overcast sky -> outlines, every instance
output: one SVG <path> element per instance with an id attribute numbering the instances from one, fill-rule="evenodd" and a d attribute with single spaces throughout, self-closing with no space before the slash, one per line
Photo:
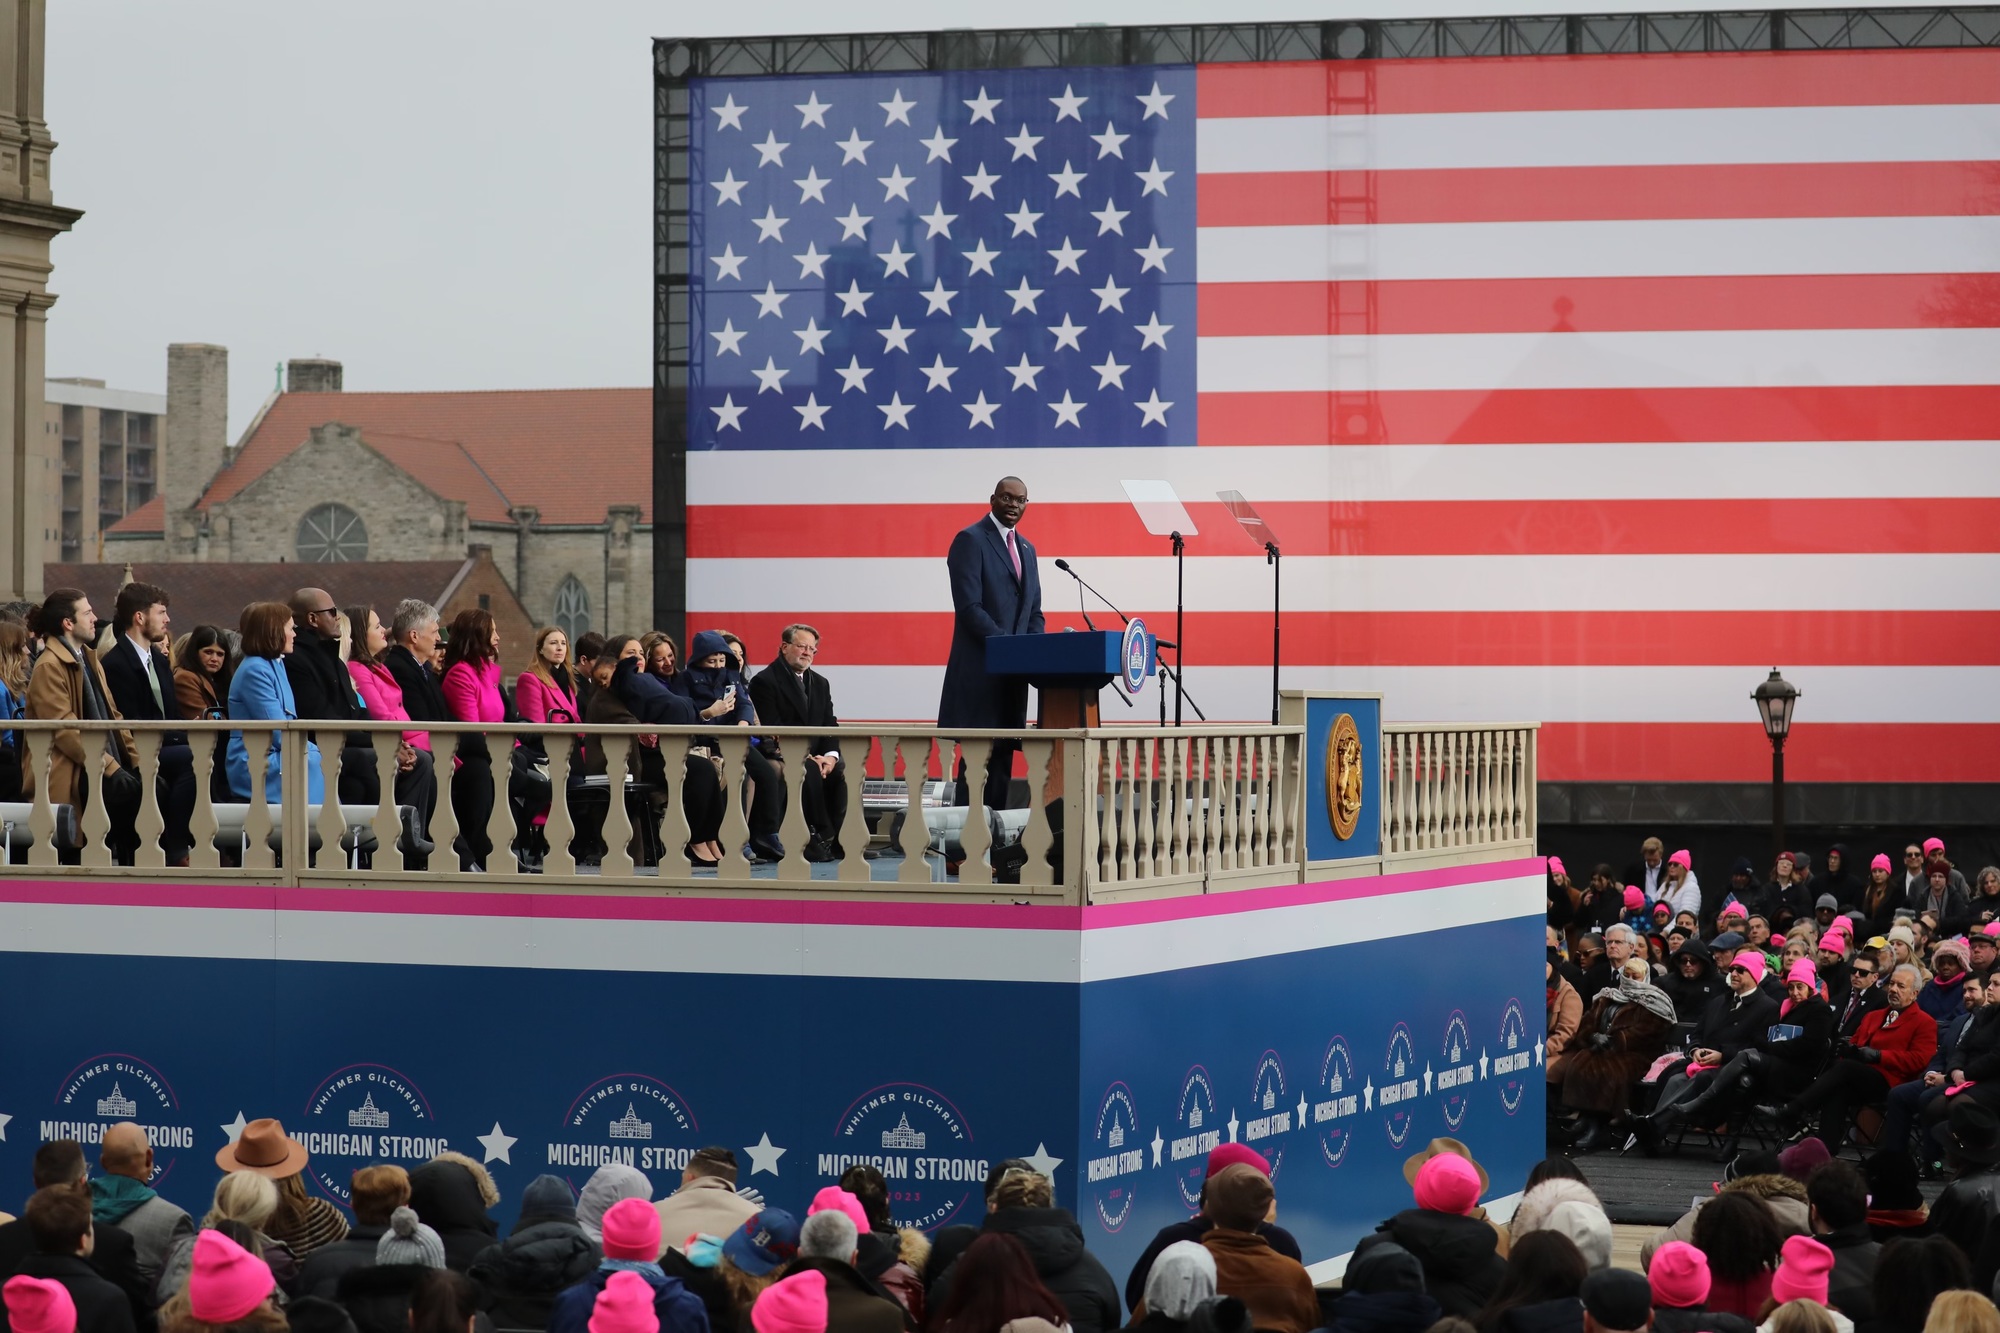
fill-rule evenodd
<path id="1" fill-rule="evenodd" d="M 901 0 L 751 0 L 747 3 L 355 0 L 332 7 L 252 0 L 59 0 L 48 7 L 47 118 L 59 146 L 51 166 L 56 201 L 87 213 L 54 247 L 48 374 L 99 377 L 116 387 L 162 392 L 168 342 L 220 342 L 232 351 L 231 437 L 244 428 L 285 357 L 323 355 L 344 361 L 347 389 L 451 389 L 646 385 L 650 353 L 651 37 L 786 32 L 1348 17 L 1691 8 L 1686 0 L 1511 3 L 1501 0 L 1263 0 L 1248 9 L 1214 0 L 1014 0 L 1005 7 Z"/>

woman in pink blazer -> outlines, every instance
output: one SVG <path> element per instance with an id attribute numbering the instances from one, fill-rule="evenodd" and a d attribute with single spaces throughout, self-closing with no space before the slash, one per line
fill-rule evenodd
<path id="1" fill-rule="evenodd" d="M 450 626 L 445 660 L 447 665 L 439 687 L 454 721 L 482 724 L 491 731 L 505 722 L 505 704 L 500 689 L 500 637 L 491 612 L 480 608 L 461 610 Z M 495 797 L 493 761 L 484 736 L 461 735 L 451 787 L 452 806 L 460 828 L 458 848 L 463 869 L 483 868 L 494 851 L 486 828 Z"/>
<path id="2" fill-rule="evenodd" d="M 569 642 L 562 628 L 544 627 L 537 635 L 535 653 L 529 668 L 517 677 L 514 694 L 515 709 L 520 720 L 531 723 L 576 723 L 581 717 L 573 675 L 568 663 Z M 520 742 L 524 748 L 546 757 L 547 749 L 541 736 L 528 736 Z M 549 809 L 544 805 L 532 815 L 532 823 L 538 830 L 546 825 Z M 577 773 L 578 747 L 573 743 L 570 753 L 570 772 Z"/>

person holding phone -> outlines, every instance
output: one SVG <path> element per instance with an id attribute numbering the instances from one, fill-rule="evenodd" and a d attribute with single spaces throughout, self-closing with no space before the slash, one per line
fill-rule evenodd
<path id="1" fill-rule="evenodd" d="M 694 635 L 684 676 L 687 696 L 704 719 L 748 728 L 758 721 L 749 690 L 721 633 L 709 629 Z M 749 786 L 746 794 L 751 858 L 761 864 L 782 860 L 785 852 L 778 835 L 783 809 L 782 779 L 759 743 L 753 742 L 745 753 L 745 770 Z"/>

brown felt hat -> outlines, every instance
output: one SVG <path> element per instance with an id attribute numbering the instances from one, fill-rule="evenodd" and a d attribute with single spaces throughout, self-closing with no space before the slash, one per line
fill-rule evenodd
<path id="1" fill-rule="evenodd" d="M 1406 1160 L 1403 1167 L 1403 1174 L 1407 1183 L 1414 1185 L 1418 1172 L 1427 1161 L 1441 1153 L 1453 1153 L 1471 1163 L 1479 1178 L 1480 1196 L 1484 1196 L 1490 1185 L 1488 1173 L 1476 1160 L 1468 1147 L 1456 1139 L 1445 1137 L 1431 1139 L 1423 1150 Z"/>
<path id="2" fill-rule="evenodd" d="M 217 1165 L 224 1171 L 252 1171 L 275 1180 L 297 1175 L 307 1164 L 310 1156 L 302 1145 L 289 1137 L 281 1123 L 276 1119 L 266 1118 L 249 1121 L 234 1144 L 226 1145 L 216 1156 Z"/>

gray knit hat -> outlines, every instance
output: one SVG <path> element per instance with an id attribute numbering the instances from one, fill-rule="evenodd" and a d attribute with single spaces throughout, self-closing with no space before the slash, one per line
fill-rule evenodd
<path id="1" fill-rule="evenodd" d="M 417 1265 L 437 1269 L 445 1268 L 444 1246 L 437 1232 L 420 1221 L 416 1213 L 408 1207 L 399 1207 L 391 1213 L 389 1230 L 378 1239 L 375 1262 L 379 1265 Z"/>

